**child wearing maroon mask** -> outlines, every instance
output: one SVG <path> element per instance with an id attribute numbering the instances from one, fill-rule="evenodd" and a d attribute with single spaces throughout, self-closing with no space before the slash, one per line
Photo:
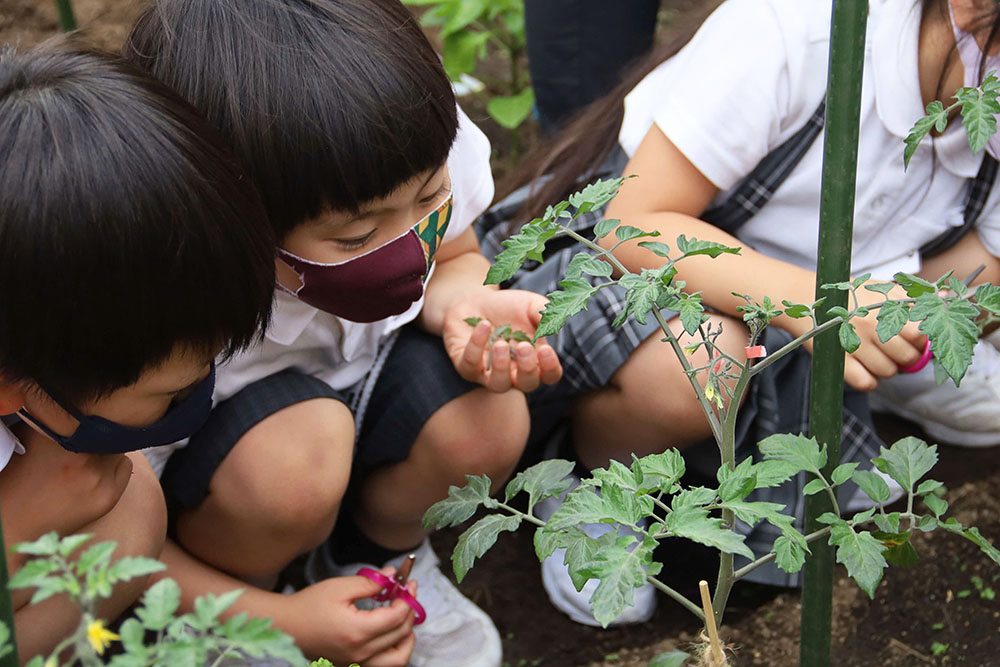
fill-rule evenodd
<path id="1" fill-rule="evenodd" d="M 128 56 L 189 98 L 226 136 L 260 188 L 279 242 L 274 320 L 260 346 L 218 367 L 215 412 L 187 447 L 171 452 L 161 475 L 179 549 L 169 564 L 188 596 L 235 586 L 229 575 L 254 584 L 235 608 L 273 617 L 309 653 L 341 664 L 497 667 L 501 664 L 500 637 L 490 618 L 443 577 L 420 523 L 424 511 L 469 474 L 488 474 L 497 489 L 514 469 L 528 439 L 529 417 L 524 392 L 558 381 L 562 366 L 550 345 L 491 340 L 492 328 L 504 324 L 533 335 L 546 299 L 533 293 L 482 286 L 488 267 L 470 225 L 494 196 L 487 139 L 459 109 L 439 59 L 409 12 L 396 0 L 157 0 L 137 23 L 125 47 Z M 411 631 L 414 620 L 405 604 L 360 611 L 354 603 L 379 592 L 381 586 L 354 575 L 363 565 L 395 567 L 412 551 L 418 553 L 412 574 L 428 619 Z M 297 555 L 311 551 L 307 575 L 317 583 L 287 597 L 268 592 L 280 571 Z M 152 455 L 162 468 L 163 451 Z"/>

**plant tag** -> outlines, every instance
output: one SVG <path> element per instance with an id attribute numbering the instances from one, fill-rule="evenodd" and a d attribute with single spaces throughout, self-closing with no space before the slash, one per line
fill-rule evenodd
<path id="1" fill-rule="evenodd" d="M 757 359 L 766 357 L 767 353 L 765 346 L 761 345 L 755 346 L 749 346 L 745 348 L 746 354 L 746 359 Z"/>

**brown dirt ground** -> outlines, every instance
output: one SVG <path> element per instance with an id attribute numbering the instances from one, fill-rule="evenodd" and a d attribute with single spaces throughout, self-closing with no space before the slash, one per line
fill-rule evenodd
<path id="1" fill-rule="evenodd" d="M 833 664 L 844 667 L 945 665 L 1000 666 L 1000 601 L 978 591 L 972 577 L 980 578 L 984 590 L 1000 589 L 1000 571 L 969 542 L 949 535 L 918 536 L 916 544 L 922 560 L 912 568 L 890 570 L 872 602 L 841 574 L 836 580 L 834 605 Z M 542 589 L 529 531 L 505 535 L 462 584 L 462 590 L 492 615 L 504 638 L 505 666 L 518 667 L 538 665 L 608 667 L 643 666 L 656 654 L 677 648 L 688 649 L 696 642 L 699 629 L 687 613 L 663 596 L 653 619 L 644 625 L 603 631 L 574 624 L 551 608 Z M 734 591 L 722 636 L 732 647 L 736 666 L 786 667 L 798 664 L 799 593 L 740 583 Z M 946 482 L 954 514 L 966 525 L 976 525 L 992 541 L 1000 542 L 1000 449 L 970 450 L 943 446 L 936 478 Z M 51 0 L 0 0 L 0 42 L 26 47 L 57 33 L 56 14 Z M 107 49 L 117 49 L 142 5 L 138 0 L 74 0 L 78 21 L 91 41 Z M 696 548 L 677 548 L 661 554 L 668 583 L 693 597 L 695 581 L 711 577 L 715 566 Z M 663 33 L 694 22 L 720 0 L 672 0 L 661 14 Z M 506 169 L 510 142 L 507 134 L 487 119 L 482 100 L 464 100 L 473 119 L 480 122 L 494 143 L 498 170 Z M 887 442 L 919 430 L 914 425 L 886 418 L 879 427 Z M 449 554 L 461 530 L 449 530 L 434 537 L 438 553 Z M 533 142 L 534 129 L 527 129 L 525 142 Z M 486 65 L 503 69 L 503 62 Z"/>

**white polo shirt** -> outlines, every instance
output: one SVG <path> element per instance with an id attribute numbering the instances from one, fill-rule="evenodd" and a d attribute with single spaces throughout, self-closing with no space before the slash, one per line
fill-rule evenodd
<path id="1" fill-rule="evenodd" d="M 728 0 L 710 17 L 687 46 L 645 78 L 627 97 L 620 141 L 627 154 L 632 155 L 654 122 L 703 175 L 721 189 L 717 202 L 765 156 L 799 130 L 822 101 L 826 86 L 831 4 L 828 0 Z M 863 85 L 852 272 L 856 275 L 872 270 L 885 279 L 897 270 L 917 271 L 916 250 L 951 226 L 962 225 L 966 179 L 976 176 L 983 154 L 972 155 L 961 122 L 954 121 L 942 137 L 926 138 L 903 171 L 903 139 L 923 112 L 917 63 L 921 0 L 870 0 Z M 738 231 L 739 240 L 767 255 L 812 270 L 816 264 L 823 144 L 821 135 L 767 205 Z M 989 251 L 1000 256 L 1000 186 L 994 187 L 978 223 L 978 232 Z"/>
<path id="2" fill-rule="evenodd" d="M 25 449 L 17 437 L 13 434 L 8 425 L 7 418 L 0 418 L 0 470 L 4 469 L 12 457 L 15 453 L 20 455 L 25 453 Z"/>

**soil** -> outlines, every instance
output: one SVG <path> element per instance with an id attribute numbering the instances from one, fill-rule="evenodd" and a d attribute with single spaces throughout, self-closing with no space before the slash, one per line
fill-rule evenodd
<path id="1" fill-rule="evenodd" d="M 914 541 L 922 560 L 907 569 L 890 569 L 872 601 L 842 574 L 838 575 L 834 595 L 832 664 L 845 667 L 945 665 L 1000 666 L 1000 600 L 994 599 L 993 590 L 1000 590 L 1000 570 L 967 541 L 947 534 L 918 535 Z M 574 624 L 551 607 L 543 590 L 529 529 L 513 534 L 502 534 L 497 544 L 470 573 L 460 588 L 492 616 L 504 639 L 505 665 L 516 667 L 540 665 L 605 667 L 644 666 L 654 655 L 679 648 L 690 651 L 701 629 L 688 613 L 663 596 L 653 619 L 643 625 L 605 630 Z M 778 667 L 798 665 L 799 592 L 738 583 L 733 593 L 722 632 L 736 665 Z M 947 483 L 953 515 L 967 525 L 976 525 L 993 543 L 1000 543 L 1000 449 L 965 449 L 941 445 L 941 462 L 932 476 Z M 27 47 L 57 32 L 56 14 L 52 0 L 0 0 L 0 42 Z M 143 5 L 135 0 L 73 0 L 78 20 L 91 42 L 114 51 Z M 707 553 L 697 548 L 675 545 L 659 554 L 667 582 L 689 596 L 696 596 L 695 583 L 702 578 L 712 579 L 714 566 Z M 671 0 L 661 14 L 661 34 L 667 35 L 699 19 L 720 0 Z M 462 104 L 489 135 L 496 149 L 495 160 L 498 172 L 510 168 L 510 135 L 487 118 L 482 99 L 465 99 Z M 883 418 L 878 426 L 887 443 L 905 435 L 921 433 L 915 425 Z M 449 554 L 461 531 L 457 529 L 436 534 L 433 542 L 439 554 Z M 536 131 L 530 127 L 522 134 L 522 149 L 536 140 Z M 500 71 L 506 65 L 495 62 L 486 65 Z"/>

